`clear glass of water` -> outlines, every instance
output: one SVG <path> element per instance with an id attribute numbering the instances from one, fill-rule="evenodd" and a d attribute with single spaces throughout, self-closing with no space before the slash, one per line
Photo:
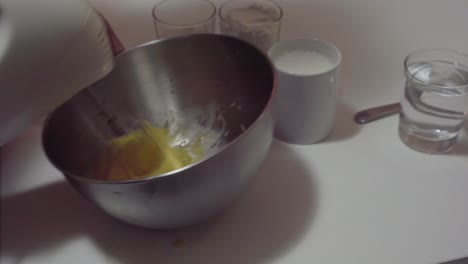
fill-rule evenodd
<path id="1" fill-rule="evenodd" d="M 216 8 L 215 5 L 208 0 L 164 0 L 155 5 L 152 12 L 157 38 L 165 38 L 182 35 L 201 33 L 215 33 Z"/>
<path id="2" fill-rule="evenodd" d="M 416 150 L 427 153 L 442 153 L 450 151 L 456 143 L 458 135 L 463 124 L 468 104 L 468 55 L 457 51 L 436 49 L 413 52 L 407 57 L 404 64 L 405 70 L 406 84 L 401 104 L 402 108 L 399 124 L 399 136 L 406 145 Z"/>
<path id="3" fill-rule="evenodd" d="M 265 0 L 232 0 L 221 6 L 219 14 L 220 20 L 220 29 L 222 34 L 231 35 L 246 40 L 264 52 L 267 53 L 270 48 L 278 41 L 279 37 L 283 12 L 280 6 L 271 1 Z"/>

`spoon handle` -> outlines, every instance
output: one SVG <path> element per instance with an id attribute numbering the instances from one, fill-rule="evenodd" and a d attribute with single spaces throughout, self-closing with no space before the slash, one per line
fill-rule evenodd
<path id="1" fill-rule="evenodd" d="M 390 104 L 382 106 L 372 108 L 361 111 L 355 114 L 354 119 L 356 123 L 361 124 L 365 124 L 379 119 L 387 116 L 395 114 L 400 112 L 401 107 L 399 103 L 393 103 L 395 104 Z"/>

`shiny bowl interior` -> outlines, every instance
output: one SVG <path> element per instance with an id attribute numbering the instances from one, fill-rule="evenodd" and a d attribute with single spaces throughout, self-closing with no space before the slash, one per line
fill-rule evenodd
<path id="1" fill-rule="evenodd" d="M 82 91 L 48 116 L 43 131 L 43 146 L 48 159 L 61 171 L 76 190 L 111 216 L 136 226 L 151 228 L 173 228 L 191 225 L 216 215 L 234 201 L 246 188 L 250 180 L 259 170 L 267 154 L 273 138 L 273 120 L 271 112 L 271 103 L 275 88 L 274 70 L 268 58 L 260 51 L 244 41 L 231 37 L 219 35 L 201 34 L 154 41 L 127 51 L 117 57 L 115 69 L 103 79 Z M 135 120 L 146 120 L 156 126 L 170 126 L 174 124 L 188 132 L 201 129 L 217 136 L 210 149 L 201 160 L 177 170 L 143 179 L 115 181 L 97 180 L 92 170 L 93 164 L 106 142 L 136 128 Z M 116 125 L 123 130 L 115 129 Z"/>
<path id="2" fill-rule="evenodd" d="M 202 34 L 152 42 L 128 51 L 117 57 L 116 67 L 110 75 L 94 85 L 82 91 L 51 114 L 47 119 L 43 135 L 44 147 L 47 155 L 56 167 L 72 176 L 93 179 L 91 167 L 97 156 L 107 142 L 118 135 L 108 126 L 112 122 L 117 122 L 128 131 L 136 129 L 135 120 L 147 120 L 161 128 L 171 122 L 178 122 L 182 126 L 189 126 L 195 123 L 211 131 L 218 131 L 222 135 L 203 159 L 187 167 L 201 163 L 220 152 L 244 133 L 260 116 L 270 101 L 273 90 L 273 73 L 268 59 L 260 56 L 256 49 L 241 41 L 230 37 Z M 170 175 L 178 171 L 163 175 Z"/>

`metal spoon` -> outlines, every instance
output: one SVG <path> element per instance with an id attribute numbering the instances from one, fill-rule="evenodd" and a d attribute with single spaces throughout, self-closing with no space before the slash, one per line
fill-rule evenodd
<path id="1" fill-rule="evenodd" d="M 356 123 L 361 124 L 365 124 L 391 115 L 399 113 L 401 108 L 400 103 L 395 103 L 382 106 L 367 109 L 359 112 L 355 114 L 354 119 Z"/>

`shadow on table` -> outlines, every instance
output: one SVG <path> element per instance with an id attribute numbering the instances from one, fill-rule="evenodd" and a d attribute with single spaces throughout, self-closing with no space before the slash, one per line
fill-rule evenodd
<path id="1" fill-rule="evenodd" d="M 166 264 L 177 263 L 229 264 L 234 263 L 268 263 L 273 259 L 283 255 L 295 246 L 308 231 L 317 209 L 318 198 L 311 171 L 287 145 L 275 141 L 262 171 L 253 181 L 248 191 L 242 195 L 234 205 L 216 218 L 202 224 L 179 230 L 154 231 L 128 226 L 107 216 L 81 197 L 64 182 L 53 184 L 11 197 L 2 200 L 2 227 L 1 234 L 3 242 L 2 255 L 19 259 L 47 250 L 51 252 L 65 243 L 78 237 L 89 237 L 104 254 L 111 263 L 153 263 L 161 261 Z"/>
<path id="2" fill-rule="evenodd" d="M 343 102 L 339 102 L 337 108 L 336 118 L 335 122 L 335 126 L 333 130 L 329 136 L 325 139 L 325 143 L 326 142 L 342 141 L 351 138 L 357 134 L 360 130 L 361 126 L 354 122 L 354 115 L 356 111 L 347 104 Z"/>
<path id="3" fill-rule="evenodd" d="M 1 227 L 2 255 L 17 259 L 55 247 L 82 234 L 88 234 L 95 235 L 108 219 L 92 205 L 83 200 L 69 185 L 64 182 L 59 182 L 13 196 L 1 199 Z"/>

